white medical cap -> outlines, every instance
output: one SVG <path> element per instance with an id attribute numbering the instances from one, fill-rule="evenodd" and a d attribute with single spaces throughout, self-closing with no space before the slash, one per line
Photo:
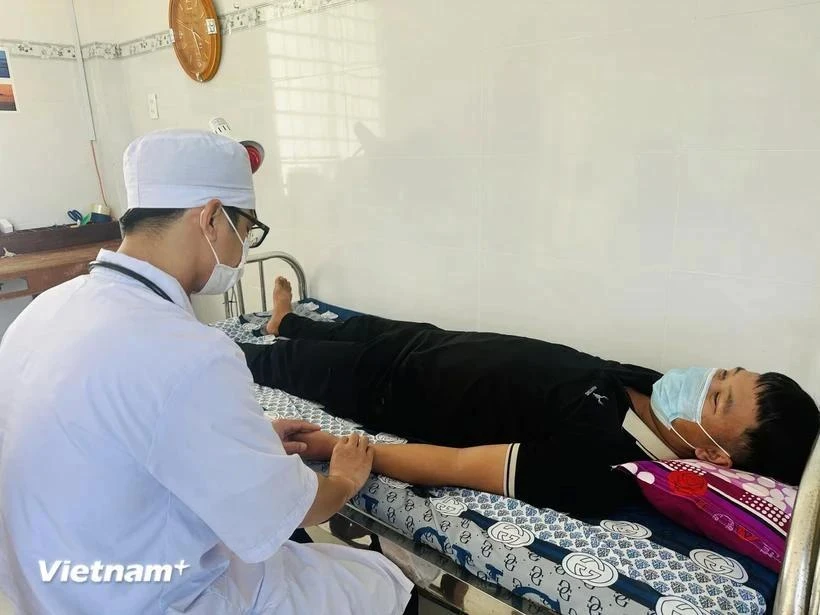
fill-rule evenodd
<path id="1" fill-rule="evenodd" d="M 218 199 L 225 205 L 247 210 L 255 209 L 255 198 L 249 154 L 244 145 L 230 138 L 204 131 L 174 129 L 151 132 L 133 141 L 124 152 L 123 165 L 127 196 L 127 209 L 141 208 L 184 209 L 202 206 L 212 199 Z"/>

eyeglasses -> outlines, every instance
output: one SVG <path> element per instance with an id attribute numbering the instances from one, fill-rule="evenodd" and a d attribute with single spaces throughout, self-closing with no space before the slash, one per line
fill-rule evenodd
<path id="1" fill-rule="evenodd" d="M 249 221 L 251 225 L 247 236 L 249 248 L 257 248 L 264 240 L 267 236 L 270 230 L 268 226 L 258 220 L 256 217 L 246 213 L 238 208 L 231 208 L 235 213 L 241 217 Z"/>

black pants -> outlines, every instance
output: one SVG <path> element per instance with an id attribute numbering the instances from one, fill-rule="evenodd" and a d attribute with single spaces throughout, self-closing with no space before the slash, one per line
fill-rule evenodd
<path id="1" fill-rule="evenodd" d="M 603 375 L 648 394 L 660 374 L 644 368 L 608 361 L 557 343 L 495 333 L 445 331 L 428 324 L 393 321 L 371 316 L 357 316 L 345 322 L 317 322 L 288 313 L 279 327 L 283 339 L 272 345 L 241 344 L 254 381 L 323 404 L 332 414 L 356 421 L 373 432 L 384 431 L 416 441 L 455 447 L 522 441 L 547 435 L 572 418 L 580 396 L 589 385 L 589 379 Z M 617 386 L 614 394 L 626 396 Z"/>
<path id="2" fill-rule="evenodd" d="M 284 337 L 272 345 L 240 344 L 256 383 L 283 390 L 291 394 L 320 403 L 337 416 L 355 420 L 375 429 L 387 430 L 398 427 L 384 410 L 385 396 L 389 394 L 391 371 L 412 338 L 423 331 L 440 329 L 430 324 L 394 321 L 372 316 L 355 316 L 344 322 L 316 321 L 288 313 L 280 323 L 280 336 Z"/>

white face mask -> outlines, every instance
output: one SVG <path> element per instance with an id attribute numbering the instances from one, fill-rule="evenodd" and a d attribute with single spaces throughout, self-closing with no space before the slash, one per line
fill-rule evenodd
<path id="1" fill-rule="evenodd" d="M 193 294 L 200 295 L 217 295 L 222 294 L 233 288 L 242 277 L 249 250 L 248 240 L 243 241 L 230 217 L 224 209 L 222 210 L 240 242 L 242 243 L 242 256 L 238 265 L 233 267 L 220 263 L 219 258 L 210 240 L 206 237 L 207 240 L 216 260 L 216 264 L 209 278 L 204 286 L 198 291 Z"/>
<path id="2" fill-rule="evenodd" d="M 713 378 L 718 370 L 714 368 L 688 368 L 686 369 L 672 369 L 665 373 L 653 386 L 651 398 L 651 407 L 655 414 L 665 427 L 670 429 L 685 443 L 695 451 L 695 447 L 680 434 L 673 424 L 675 420 L 680 419 L 696 423 L 717 448 L 721 450 L 727 457 L 731 458 L 728 452 L 714 440 L 702 425 L 702 418 L 703 406 Z"/>

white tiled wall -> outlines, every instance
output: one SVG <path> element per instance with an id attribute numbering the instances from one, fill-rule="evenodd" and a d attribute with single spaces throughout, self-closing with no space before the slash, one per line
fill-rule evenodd
<path id="1" fill-rule="evenodd" d="M 0 0 L 0 9 L 2 13 L 0 20 L 0 39 L 32 40 L 42 42 L 69 44 L 74 42 L 75 35 L 72 4 L 71 0 L 26 0 L 22 2 L 15 0 Z"/>
<path id="2" fill-rule="evenodd" d="M 162 127 L 206 127 L 211 116 L 226 116 L 238 137 L 255 137 L 266 145 L 268 158 L 257 178 L 260 215 L 274 228 L 264 248 L 290 250 L 306 265 L 314 294 L 327 300 L 393 317 L 434 321 L 444 326 L 517 332 L 569 343 L 590 351 L 659 368 L 695 363 L 784 370 L 820 395 L 820 186 L 817 172 L 820 155 L 820 2 L 777 0 L 493 0 L 369 0 L 280 20 L 225 37 L 221 71 L 210 84 L 196 84 L 183 74 L 170 49 L 118 61 L 89 61 L 109 191 L 123 199 L 118 160 L 126 141 L 140 133 Z M 165 2 L 129 0 L 120 13 L 157 30 L 165 27 Z M 95 40 L 107 40 L 99 16 L 83 25 Z M 147 95 L 158 93 L 161 119 L 148 119 Z M 123 39 L 151 32 L 128 32 Z"/>
<path id="3" fill-rule="evenodd" d="M 92 160 L 87 108 L 83 93 L 85 86 L 78 63 L 67 60 L 49 60 L 13 55 L 9 59 L 18 112 L 0 112 L 0 218 L 7 218 L 19 229 L 70 223 L 65 211 L 74 208 L 88 212 L 90 204 L 101 200 Z M 28 40 L 40 42 L 70 44 L 76 39 L 70 0 L 0 0 L 0 40 Z M 21 300 L 0 301 L 0 336 L 29 300 Z"/>

